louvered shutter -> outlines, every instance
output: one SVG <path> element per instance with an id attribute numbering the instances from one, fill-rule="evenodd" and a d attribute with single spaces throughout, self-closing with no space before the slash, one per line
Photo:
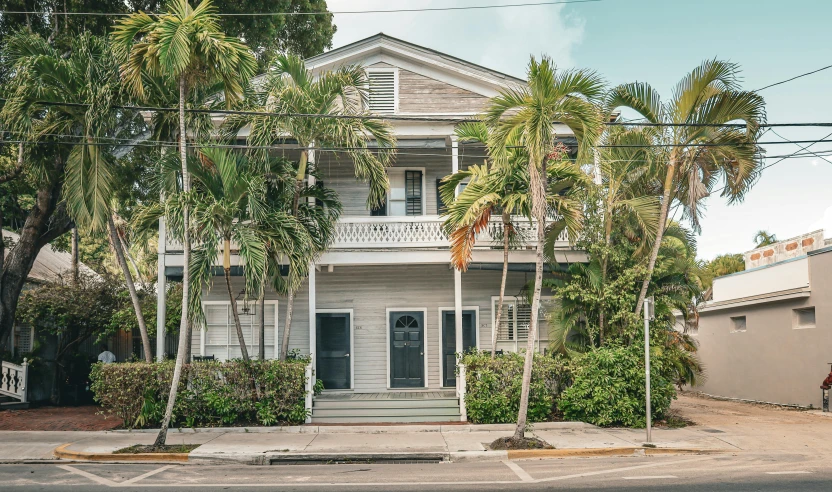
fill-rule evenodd
<path id="1" fill-rule="evenodd" d="M 374 113 L 390 114 L 396 112 L 396 75 L 394 71 L 371 71 L 367 72 L 369 84 L 369 110 Z"/>

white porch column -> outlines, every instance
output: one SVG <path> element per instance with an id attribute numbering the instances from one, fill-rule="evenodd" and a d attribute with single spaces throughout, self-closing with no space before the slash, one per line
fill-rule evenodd
<path id="1" fill-rule="evenodd" d="M 308 278 L 308 301 L 309 323 L 309 347 L 313 373 L 316 367 L 316 270 L 314 264 L 310 264 Z"/>
<path id="2" fill-rule="evenodd" d="M 157 267 L 158 271 L 157 276 L 157 315 L 156 358 L 159 363 L 165 358 L 166 334 L 165 328 L 166 314 L 166 281 L 165 268 L 166 246 L 166 234 L 164 218 L 159 219 L 158 247 L 157 248 L 158 254 Z"/>
<path id="3" fill-rule="evenodd" d="M 455 339 L 456 353 L 461 353 L 464 349 L 463 344 L 462 321 L 462 288 L 461 273 L 458 269 L 454 268 L 454 290 L 455 332 Z M 454 135 L 450 136 L 452 155 L 452 173 L 457 173 L 459 170 L 459 157 L 458 138 Z M 455 196 L 459 194 L 459 186 L 455 191 Z M 460 386 L 458 381 L 457 387 Z"/>

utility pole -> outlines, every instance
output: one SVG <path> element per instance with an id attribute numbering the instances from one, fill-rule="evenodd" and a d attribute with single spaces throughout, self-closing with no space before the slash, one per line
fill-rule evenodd
<path id="1" fill-rule="evenodd" d="M 651 296 L 644 299 L 644 336 L 645 344 L 646 398 L 646 443 L 651 443 L 651 390 L 650 349 L 649 326 L 650 320 L 654 319 L 654 297 Z"/>

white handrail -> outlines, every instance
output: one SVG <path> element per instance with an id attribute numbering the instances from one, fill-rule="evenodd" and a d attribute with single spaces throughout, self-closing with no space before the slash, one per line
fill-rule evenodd
<path id="1" fill-rule="evenodd" d="M 457 394 L 459 399 L 460 413 L 460 420 L 464 422 L 467 421 L 467 412 L 465 400 L 466 400 L 466 366 L 460 363 L 458 366 L 459 371 L 457 379 Z"/>
<path id="2" fill-rule="evenodd" d="M 28 367 L 27 359 L 24 358 L 22 365 L 18 365 L 10 362 L 4 361 L 0 362 L 0 394 L 19 399 L 23 403 L 27 403 L 27 389 Z"/>
<path id="3" fill-rule="evenodd" d="M 311 417 L 313 401 L 314 385 L 314 375 L 311 362 L 305 368 L 305 389 L 306 387 L 305 402 L 306 416 L 305 423 L 311 423 Z"/>

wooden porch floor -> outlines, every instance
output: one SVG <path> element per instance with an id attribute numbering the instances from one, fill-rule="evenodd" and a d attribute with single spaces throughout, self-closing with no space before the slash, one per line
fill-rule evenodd
<path id="1" fill-rule="evenodd" d="M 394 392 L 372 393 L 331 393 L 325 392 L 314 397 L 316 400 L 335 401 L 353 401 L 392 400 L 410 399 L 417 400 L 431 399 L 454 398 L 457 396 L 454 390 L 448 391 L 416 391 Z"/>

